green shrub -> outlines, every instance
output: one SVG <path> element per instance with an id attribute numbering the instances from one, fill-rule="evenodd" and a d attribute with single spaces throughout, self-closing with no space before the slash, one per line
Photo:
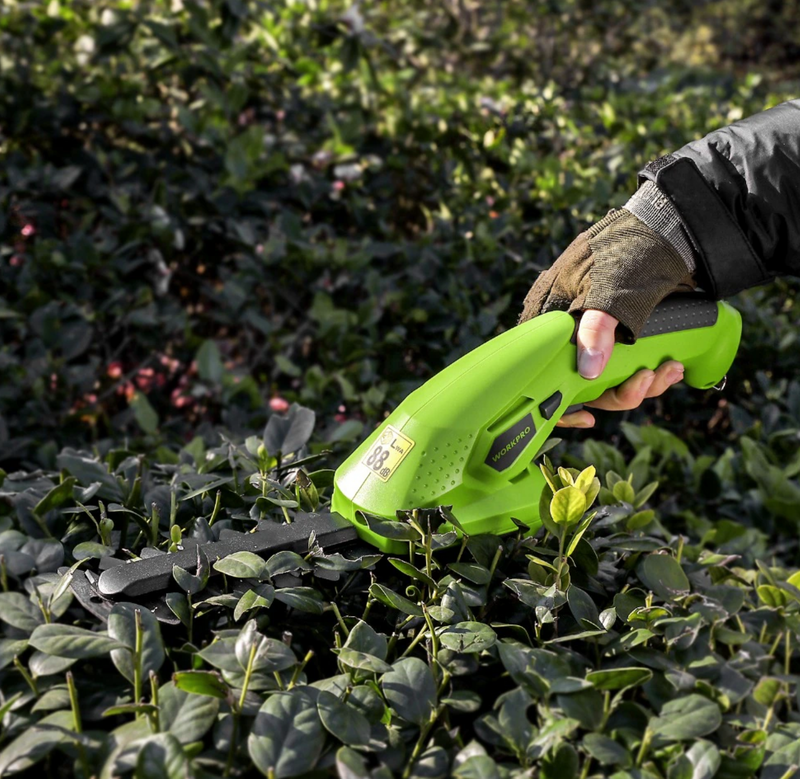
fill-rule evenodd
<path id="1" fill-rule="evenodd" d="M 458 540 L 436 531 L 446 510 L 402 513 L 394 530 L 411 538 L 408 557 L 389 559 L 368 548 L 280 554 L 264 561 L 236 555 L 192 574 L 178 574 L 166 603 L 178 624 L 159 624 L 148 610 L 120 603 L 104 625 L 71 599 L 68 570 L 96 570 L 98 558 L 176 546 L 327 509 L 333 468 L 355 441 L 408 392 L 451 360 L 512 324 L 529 283 L 585 225 L 626 200 L 642 163 L 695 137 L 795 94 L 791 9 L 750 3 L 644 4 L 621 1 L 487 4 L 252 2 L 25 3 L 7 0 L 0 9 L 0 460 L 0 611 L 0 775 L 181 777 L 230 775 L 457 776 L 789 778 L 798 764 L 797 659 L 800 386 L 795 375 L 798 323 L 795 285 L 783 282 L 738 297 L 746 334 L 724 395 L 677 388 L 638 412 L 602 418 L 593 440 L 567 431 L 548 474 L 556 494 L 544 528 Z M 288 419 L 302 419 L 291 448 L 279 434 Z"/>
<path id="2" fill-rule="evenodd" d="M 219 423 L 239 435 L 264 426 L 266 400 L 275 395 L 311 405 L 331 424 L 338 413 L 352 422 L 340 435 L 348 439 L 448 361 L 513 323 L 527 287 L 586 223 L 627 199 L 642 163 L 695 137 L 790 94 L 756 73 L 739 80 L 708 70 L 654 69 L 666 64 L 663 10 L 628 3 L 558 4 L 561 15 L 534 4 L 509 4 L 499 16 L 487 8 L 456 16 L 445 7 L 401 3 L 348 11 L 345 3 L 138 2 L 101 8 L 88 0 L 31 4 L 13 1 L 0 14 L 0 421 L 2 463 L 52 467 L 61 446 L 97 445 L 104 452 L 121 440 L 179 444 Z"/>
<path id="3" fill-rule="evenodd" d="M 167 604 L 177 624 L 159 624 L 146 606 L 122 602 L 114 606 L 105 625 L 91 622 L 68 590 L 72 574 L 119 548 L 131 556 L 147 546 L 167 551 L 186 538 L 205 542 L 232 528 L 247 530 L 278 521 L 304 522 L 304 509 L 324 509 L 330 496 L 330 471 L 315 469 L 306 445 L 314 415 L 294 406 L 285 424 L 275 417 L 262 436 L 205 449 L 198 438 L 168 465 L 116 449 L 101 461 L 69 448 L 58 456 L 59 474 L 13 474 L 5 477 L 0 560 L 0 680 L 5 712 L 0 774 L 11 775 L 48 758 L 48 775 L 238 775 L 255 767 L 267 776 L 296 776 L 315 770 L 347 776 L 518 776 L 535 766 L 542 776 L 681 776 L 703 765 L 709 776 L 784 776 L 798 743 L 795 650 L 800 637 L 800 572 L 768 560 L 766 534 L 742 521 L 708 522 L 671 498 L 658 506 L 659 482 L 669 467 L 708 483 L 714 477 L 719 495 L 739 488 L 730 456 L 701 464 L 673 435 L 655 428 L 625 428 L 638 453 L 629 463 L 608 444 L 587 442 L 584 456 L 602 464 L 601 471 L 541 465 L 551 488 L 542 501 L 544 526 L 534 533 L 523 525 L 515 535 L 462 537 L 436 531 L 448 509 L 404 512 L 386 533 L 410 539 L 407 557 L 388 557 L 362 547 L 327 554 L 310 539 L 306 553 L 278 552 L 265 560 L 246 551 L 200 565 L 194 573 L 176 569 Z M 791 484 L 764 466 L 750 441 L 744 468 L 774 479 L 758 510 L 768 514 L 779 491 Z M 683 519 L 687 534 L 673 533 Z"/>

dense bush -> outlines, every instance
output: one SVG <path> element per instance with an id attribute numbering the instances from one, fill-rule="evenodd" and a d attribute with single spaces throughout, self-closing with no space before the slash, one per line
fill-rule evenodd
<path id="1" fill-rule="evenodd" d="M 291 776 L 328 770 L 347 777 L 488 777 L 537 775 L 559 779 L 588 775 L 747 777 L 791 777 L 800 739 L 793 658 L 800 631 L 800 572 L 766 563 L 767 536 L 744 521 L 710 521 L 668 500 L 656 511 L 659 482 L 670 471 L 691 485 L 708 516 L 716 498 L 735 495 L 744 479 L 738 468 L 767 472 L 755 443 L 744 438 L 745 466 L 729 456 L 695 460 L 680 439 L 656 428 L 624 427 L 637 453 L 629 463 L 607 443 L 587 442 L 581 458 L 602 464 L 602 482 L 592 464 L 582 471 L 543 465 L 552 490 L 543 502 L 544 527 L 503 538 L 436 532 L 447 510 L 399 512 L 397 522 L 372 523 L 373 530 L 410 544 L 407 557 L 381 555 L 368 548 L 326 554 L 310 540 L 307 553 L 279 552 L 266 559 L 242 551 L 210 564 L 204 556 L 194 574 L 177 568 L 167 604 L 176 619 L 161 626 L 146 607 L 121 601 L 107 615 L 107 626 L 91 625 L 67 587 L 76 565 L 59 576 L 58 566 L 125 550 L 125 554 L 212 540 L 231 527 L 245 530 L 324 508 L 331 472 L 295 466 L 308 451 L 284 452 L 280 466 L 266 453 L 298 448 L 311 433 L 311 412 L 294 406 L 287 425 L 274 420 L 260 437 L 207 450 L 197 441 L 174 461 L 151 469 L 129 452 L 113 451 L 104 463 L 71 449 L 59 455 L 60 483 L 42 474 L 7 476 L 2 493 L 12 506 L 1 534 L 0 661 L 7 745 L 0 753 L 0 775 L 18 773 L 60 749 L 69 761 L 50 760 L 49 775 L 165 777 L 238 775 L 254 766 L 267 776 Z M 750 496 L 750 506 L 764 515 L 789 481 L 773 474 L 770 493 Z M 689 536 L 672 532 L 683 519 Z"/>
<path id="2" fill-rule="evenodd" d="M 67 5 L 11 3 L 0 16 L 0 140 L 4 161 L 0 174 L 2 257 L 0 287 L 0 430 L 4 461 L 54 467 L 58 447 L 92 442 L 105 449 L 121 435 L 181 443 L 217 422 L 240 435 L 263 426 L 265 401 L 274 394 L 311 405 L 326 419 L 373 420 L 425 377 L 514 320 L 527 286 L 586 223 L 627 198 L 641 164 L 703 132 L 781 99 L 758 74 L 739 80 L 709 71 L 652 68 L 669 60 L 658 41 L 664 15 L 654 7 L 631 24 L 626 4 L 563 4 L 563 16 L 521 3 L 504 12 L 409 6 L 346 10 L 346 6 L 225 2 L 99 6 L 85 1 Z M 339 434 L 351 440 L 360 430 L 356 421 Z"/>
<path id="3" fill-rule="evenodd" d="M 635 413 L 604 418 L 593 440 L 570 432 L 550 456 L 566 469 L 550 473 L 556 491 L 596 492 L 597 514 L 551 514 L 554 522 L 507 537 L 448 538 L 434 532 L 441 512 L 403 513 L 387 531 L 410 537 L 409 557 L 391 560 L 368 549 L 222 561 L 227 578 L 178 575 L 168 603 L 179 624 L 165 625 L 123 603 L 103 626 L 72 601 L 63 567 L 95 568 L 98 557 L 210 538 L 327 507 L 332 471 L 347 450 L 412 388 L 467 350 L 513 324 L 526 288 L 582 227 L 628 198 L 642 163 L 703 133 L 791 96 L 796 68 L 791 4 L 582 2 L 342 4 L 219 0 L 96 4 L 7 0 L 0 9 L 0 469 L 0 774 L 171 776 L 339 771 L 340 776 L 447 776 L 790 777 L 799 763 L 797 644 L 800 439 L 796 288 L 788 281 L 739 296 L 745 338 L 723 395 L 679 388 Z M 287 419 L 311 419 L 294 401 L 317 412 L 316 431 L 275 463 Z"/>

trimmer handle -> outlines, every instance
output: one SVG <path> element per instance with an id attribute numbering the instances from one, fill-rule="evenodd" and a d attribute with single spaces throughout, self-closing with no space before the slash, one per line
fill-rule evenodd
<path id="1" fill-rule="evenodd" d="M 699 293 L 676 293 L 667 297 L 655 308 L 634 345 L 616 344 L 605 371 L 597 380 L 586 380 L 574 399 L 575 403 L 587 402 L 597 398 L 605 389 L 617 386 L 639 370 L 646 368 L 654 370 L 665 361 L 674 360 L 681 362 L 685 368 L 685 382 L 696 389 L 709 389 L 721 383 L 734 358 L 739 345 L 741 333 L 741 317 L 738 311 L 726 303 L 713 300 Z"/>

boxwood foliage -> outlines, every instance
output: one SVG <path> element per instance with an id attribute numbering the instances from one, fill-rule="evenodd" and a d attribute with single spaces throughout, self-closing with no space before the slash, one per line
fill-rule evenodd
<path id="1" fill-rule="evenodd" d="M 188 543 L 214 540 L 227 529 L 250 530 L 268 523 L 303 522 L 308 513 L 327 510 L 332 471 L 318 467 L 322 455 L 308 453 L 315 414 L 297 405 L 272 417 L 262 436 L 204 447 L 198 438 L 169 463 L 117 448 L 103 458 L 69 448 L 58 454 L 59 471 L 17 472 L 4 477 L 0 545 L 0 687 L 3 712 L 0 775 L 177 777 L 261 774 L 271 777 L 335 774 L 344 777 L 736 777 L 789 778 L 798 764 L 800 741 L 796 650 L 800 636 L 800 572 L 779 562 L 788 544 L 776 545 L 745 516 L 711 522 L 691 502 L 658 495 L 678 470 L 686 484 L 714 482 L 719 503 L 756 504 L 764 515 L 782 511 L 793 484 L 752 439 L 743 438 L 743 457 L 695 458 L 675 435 L 655 427 L 624 427 L 636 454 L 629 460 L 609 444 L 589 441 L 564 457 L 571 467 L 540 461 L 547 483 L 540 505 L 543 525 L 502 537 L 457 535 L 458 519 L 449 508 L 401 511 L 393 521 L 370 519 L 377 532 L 408 544 L 404 554 L 385 555 L 360 544 L 327 553 L 310 536 L 307 549 L 262 557 L 241 551 L 211 562 L 203 553 L 190 571 L 176 567 L 165 602 L 176 620 L 163 624 L 141 603 L 116 602 L 104 622 L 92 617 L 73 599 L 69 581 L 80 570 L 96 570 L 98 557 L 164 554 Z M 739 494 L 750 472 L 769 474 L 772 483 Z"/>
<path id="2" fill-rule="evenodd" d="M 138 603 L 119 603 L 102 623 L 73 600 L 69 578 L 105 557 L 154 553 L 326 509 L 333 468 L 354 440 L 400 398 L 451 359 L 513 323 L 527 285 L 585 225 L 625 201 L 645 160 L 793 94 L 780 77 L 797 73 L 790 10 L 747 2 L 648 4 L 618 1 L 481 4 L 239 2 L 230 0 L 101 4 L 5 0 L 0 18 L 0 464 L 0 775 L 138 777 L 326 775 L 424 777 L 791 777 L 800 763 L 797 671 L 800 465 L 796 287 L 783 282 L 739 297 L 746 334 L 724 396 L 673 389 L 656 405 L 665 430 L 640 413 L 602 420 L 597 441 L 570 435 L 545 466 L 552 489 L 540 506 L 547 523 L 506 537 L 455 538 L 440 528 L 450 511 L 402 512 L 382 530 L 409 543 L 407 555 L 384 556 L 367 547 L 327 553 L 316 547 L 263 559 L 241 554 L 175 574 L 165 602 L 177 624 L 160 623 Z M 754 62 L 774 62 L 781 71 L 720 72 L 709 65 Z"/>

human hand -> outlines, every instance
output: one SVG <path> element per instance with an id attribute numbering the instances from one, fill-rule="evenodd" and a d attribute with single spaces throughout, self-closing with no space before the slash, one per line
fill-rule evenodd
<path id="1" fill-rule="evenodd" d="M 655 371 L 645 369 L 637 372 L 618 387 L 608 389 L 599 398 L 583 405 L 593 408 L 612 411 L 621 411 L 636 408 L 646 399 L 662 395 L 669 387 L 683 380 L 684 366 L 678 361 L 666 361 Z M 612 352 L 618 320 L 603 311 L 589 309 L 581 317 L 577 335 L 578 357 L 578 370 L 584 378 L 591 379 L 599 377 L 605 368 Z M 556 426 L 587 428 L 594 426 L 595 418 L 589 411 L 581 410 L 562 417 Z"/>
<path id="2" fill-rule="evenodd" d="M 685 261 L 671 243 L 628 210 L 613 211 L 577 237 L 549 269 L 541 273 L 526 297 L 520 323 L 551 310 L 564 310 L 580 317 L 578 333 L 578 370 L 585 378 L 594 379 L 602 373 L 611 355 L 615 340 L 631 343 L 635 341 L 657 304 L 671 292 L 694 289 L 695 281 Z M 683 379 L 683 365 L 670 360 L 655 371 L 647 370 L 639 371 L 618 387 L 607 390 L 601 397 L 585 405 L 593 408 L 621 411 L 637 407 L 644 399 L 662 394 L 668 387 Z M 590 427 L 595 423 L 591 412 L 582 410 L 562 417 L 558 424 L 563 427 Z"/>

